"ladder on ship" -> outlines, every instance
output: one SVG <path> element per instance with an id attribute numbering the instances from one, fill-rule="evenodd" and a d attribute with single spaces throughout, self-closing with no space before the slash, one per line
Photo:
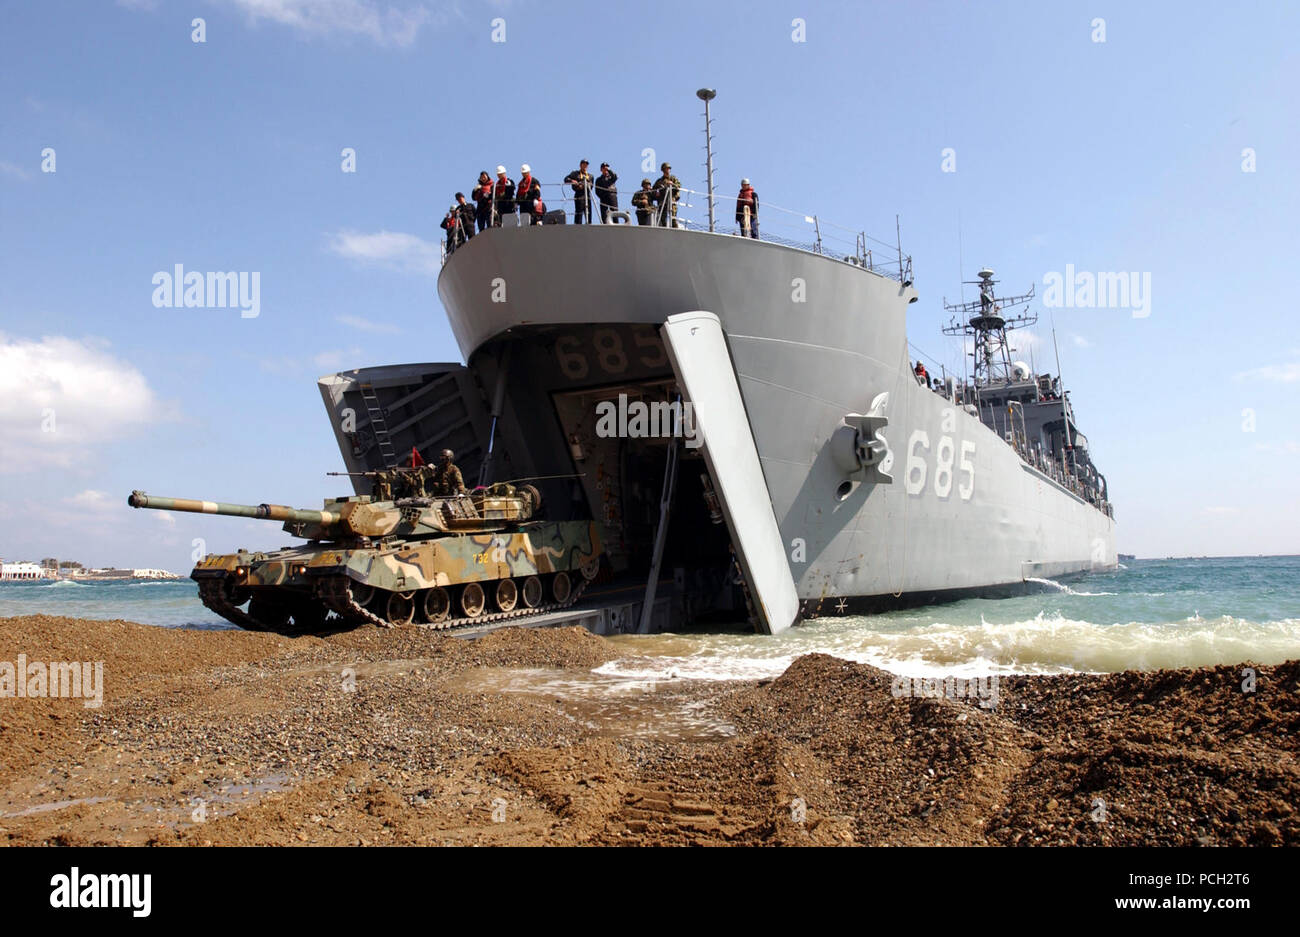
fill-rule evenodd
<path id="1" fill-rule="evenodd" d="M 379 450 L 384 466 L 388 468 L 396 467 L 397 461 L 395 451 L 390 440 L 383 410 L 371 384 L 362 382 L 359 386 L 360 393 L 368 415 L 369 425 Z"/>

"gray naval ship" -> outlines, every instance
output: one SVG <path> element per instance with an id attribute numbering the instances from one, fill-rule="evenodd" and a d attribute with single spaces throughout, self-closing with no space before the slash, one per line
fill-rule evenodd
<path id="1" fill-rule="evenodd" d="M 592 518 L 602 525 L 606 568 L 588 596 L 621 595 L 631 604 L 593 630 L 654 632 L 727 615 L 748 619 L 759 632 L 777 633 L 808 617 L 850 614 L 976 595 L 997 596 L 1030 590 L 1037 581 L 1116 565 L 1114 522 L 1105 479 L 1094 465 L 1060 381 L 1012 359 L 1006 333 L 1032 320 L 1005 314 L 1033 295 L 999 299 L 992 270 L 979 271 L 979 299 L 950 307 L 957 315 L 947 332 L 963 336 L 972 357 L 970 379 L 945 376 L 922 387 L 910 360 L 905 317 L 918 296 L 903 251 L 883 266 L 861 235 L 852 255 L 771 235 L 767 208 L 762 241 L 682 219 L 664 226 L 620 223 L 519 225 L 515 218 L 480 233 L 446 257 L 436 286 L 465 362 L 370 367 L 322 377 L 319 386 L 348 470 L 362 472 L 393 465 L 413 447 L 425 454 L 451 447 L 468 483 L 527 478 L 541 490 L 551 519 Z"/>

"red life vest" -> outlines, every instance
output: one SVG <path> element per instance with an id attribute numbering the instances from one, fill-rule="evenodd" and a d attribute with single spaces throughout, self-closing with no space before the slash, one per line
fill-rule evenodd
<path id="1" fill-rule="evenodd" d="M 753 210 L 753 202 L 754 190 L 749 185 L 741 188 L 738 199 L 742 203 L 744 207 L 749 207 L 752 214 Z"/>
<path id="2" fill-rule="evenodd" d="M 531 197 L 531 188 L 534 181 L 530 174 L 521 177 L 516 191 L 517 197 L 522 200 Z"/>
<path id="3" fill-rule="evenodd" d="M 510 181 L 507 176 L 505 180 L 498 178 L 493 185 L 493 191 L 496 198 L 500 199 L 504 198 L 507 187 L 510 185 Z"/>

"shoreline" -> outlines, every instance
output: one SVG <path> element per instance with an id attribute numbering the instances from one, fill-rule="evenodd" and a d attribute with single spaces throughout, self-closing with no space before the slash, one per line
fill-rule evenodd
<path id="1" fill-rule="evenodd" d="M 999 677 L 994 706 L 987 693 L 925 698 L 885 671 L 820 654 L 798 657 L 780 677 L 755 681 L 597 679 L 592 669 L 624 655 L 609 642 L 579 629 L 503 629 L 471 641 L 418 629 L 373 629 L 305 638 L 35 615 L 0 619 L 0 661 L 103 661 L 102 706 L 88 709 L 83 699 L 0 698 L 0 844 L 641 844 L 1252 845 L 1300 843 L 1300 661 L 1106 674 Z"/>

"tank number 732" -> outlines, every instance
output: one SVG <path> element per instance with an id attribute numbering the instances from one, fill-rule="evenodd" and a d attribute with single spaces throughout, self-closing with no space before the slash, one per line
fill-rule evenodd
<path id="1" fill-rule="evenodd" d="M 965 476 L 956 484 L 960 499 L 969 500 L 973 493 L 975 481 L 974 442 L 963 440 L 958 448 L 951 436 L 941 435 L 934 449 L 933 491 L 940 498 L 947 498 L 952 491 L 955 471 Z M 919 429 L 913 431 L 908 441 L 906 469 L 904 481 L 906 492 L 910 495 L 918 495 L 925 489 L 929 472 L 928 454 L 931 446 L 928 431 Z"/>

